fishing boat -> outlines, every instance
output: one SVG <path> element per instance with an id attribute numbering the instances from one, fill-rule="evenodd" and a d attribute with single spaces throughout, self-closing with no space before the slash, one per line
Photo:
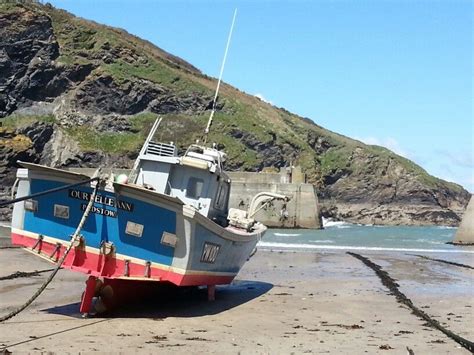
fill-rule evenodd
<path id="1" fill-rule="evenodd" d="M 160 124 L 157 120 L 138 157 L 128 181 L 117 182 L 112 179 L 90 181 L 90 176 L 21 161 L 17 174 L 16 198 L 33 195 L 46 191 L 56 191 L 15 203 L 12 219 L 12 242 L 23 247 L 37 255 L 54 262 L 59 260 L 70 244 L 74 243 L 69 254 L 63 263 L 63 267 L 90 275 L 86 288 L 95 290 L 92 297 L 97 296 L 97 289 L 106 286 L 120 292 L 117 287 L 126 287 L 122 280 L 169 282 L 178 286 L 190 286 L 207 285 L 212 299 L 215 285 L 230 283 L 247 260 L 266 231 L 266 227 L 252 218 L 260 205 L 272 199 L 286 196 L 269 193 L 260 193 L 253 199 L 248 211 L 228 208 L 231 181 L 222 168 L 226 155 L 215 148 L 194 144 L 180 157 L 174 144 L 153 142 L 151 138 Z M 90 198 L 93 198 L 90 214 L 84 223 L 78 240 L 71 242 L 71 236 L 80 222 Z M 84 299 L 80 312 L 88 313 L 90 300 Z M 93 190 L 96 186 L 98 190 L 94 197 Z"/>
<path id="2" fill-rule="evenodd" d="M 91 312 L 93 297 L 99 298 L 106 309 L 119 295 L 134 293 L 151 282 L 169 283 L 178 286 L 207 286 L 209 299 L 214 299 L 215 285 L 229 284 L 255 250 L 257 243 L 265 233 L 266 227 L 252 218 L 260 207 L 274 199 L 286 199 L 281 195 L 263 192 L 256 195 L 251 202 L 248 210 L 229 209 L 230 179 L 223 169 L 226 155 L 213 144 L 193 144 L 180 156 L 174 143 L 154 142 L 154 136 L 161 123 L 161 118 L 152 126 L 129 176 L 91 177 L 87 175 L 20 161 L 15 185 L 16 195 L 12 219 L 12 242 L 25 248 L 36 255 L 56 263 L 60 262 L 62 267 L 89 275 L 79 310 L 84 314 Z M 205 131 L 206 137 L 212 122 L 222 71 L 221 71 L 212 111 Z"/>

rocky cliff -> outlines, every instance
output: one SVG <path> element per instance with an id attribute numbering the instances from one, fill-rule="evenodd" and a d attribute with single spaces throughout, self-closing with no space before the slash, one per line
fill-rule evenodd
<path id="1" fill-rule="evenodd" d="M 201 136 L 208 116 L 216 81 L 202 73 L 190 64 L 124 31 L 81 19 L 49 5 L 1 3 L 0 8 L 0 178 L 3 197 L 7 196 L 14 177 L 17 159 L 57 166 L 95 166 L 101 164 L 123 167 L 130 167 L 150 126 L 158 114 L 165 118 L 158 139 L 176 142 L 181 149 Z M 273 106 L 228 85 L 223 85 L 210 138 L 229 154 L 227 170 L 257 171 L 270 167 L 277 168 L 297 163 L 302 167 L 319 192 L 324 215 L 362 223 L 387 224 L 434 224 L 457 225 L 470 196 L 461 186 L 432 177 L 420 167 L 384 148 L 367 145 L 329 131 L 310 121 Z"/>

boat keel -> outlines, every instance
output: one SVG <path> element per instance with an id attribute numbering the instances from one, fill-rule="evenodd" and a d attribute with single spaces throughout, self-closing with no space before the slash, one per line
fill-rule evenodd
<path id="1" fill-rule="evenodd" d="M 85 317 L 92 315 L 102 314 L 116 309 L 120 307 L 149 301 L 158 302 L 163 299 L 167 300 L 176 298 L 176 296 L 190 287 L 180 287 L 167 282 L 154 282 L 135 280 L 129 280 L 105 278 L 102 280 L 94 276 L 89 276 L 86 282 L 85 290 L 82 295 L 80 306 L 80 313 Z M 216 285 L 206 285 L 208 301 L 215 301 Z"/>
<path id="2" fill-rule="evenodd" d="M 215 285 L 207 285 L 207 293 L 208 301 L 215 301 Z"/>
<path id="3" fill-rule="evenodd" d="M 86 316 L 90 314 L 93 298 L 95 296 L 96 292 L 97 278 L 93 276 L 89 276 L 89 277 L 86 282 L 86 287 L 84 292 L 82 296 L 80 307 L 80 313 L 84 316 Z"/>

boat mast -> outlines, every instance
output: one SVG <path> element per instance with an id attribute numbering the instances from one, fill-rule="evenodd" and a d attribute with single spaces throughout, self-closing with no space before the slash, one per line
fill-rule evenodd
<path id="1" fill-rule="evenodd" d="M 216 89 L 215 95 L 213 101 L 211 113 L 204 133 L 204 143 L 206 143 L 208 134 L 209 133 L 216 107 L 216 105 L 219 89 L 223 74 L 225 64 L 228 51 L 230 44 L 231 39 L 234 25 L 237 13 L 237 7 L 234 11 L 233 19 L 227 41 L 227 43 L 220 71 L 218 82 Z"/>

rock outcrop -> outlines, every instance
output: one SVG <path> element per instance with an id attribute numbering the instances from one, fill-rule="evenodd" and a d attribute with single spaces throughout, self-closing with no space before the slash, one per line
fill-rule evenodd
<path id="1" fill-rule="evenodd" d="M 164 141 L 175 141 L 181 151 L 190 143 L 201 137 L 211 106 L 216 81 L 204 75 L 190 64 L 122 30 L 101 25 L 81 19 L 51 6 L 32 3 L 0 3 L 0 152 L 0 198 L 5 198 L 14 179 L 17 159 L 62 167 L 92 167 L 100 164 L 129 169 L 148 130 L 157 115 L 165 117 L 158 138 Z M 217 112 L 209 139 L 228 152 L 227 170 L 257 171 L 267 168 L 278 168 L 295 164 L 301 165 L 309 180 L 317 189 L 324 216 L 370 224 L 434 224 L 457 225 L 471 195 L 460 186 L 432 177 L 414 163 L 380 147 L 370 146 L 326 130 L 308 119 L 299 117 L 223 84 L 217 106 Z"/>
<path id="2" fill-rule="evenodd" d="M 444 183 L 430 176 L 426 172 L 415 169 L 414 164 L 403 158 L 395 158 L 390 155 L 376 155 L 357 147 L 351 155 L 345 168 L 336 170 L 325 176 L 326 182 L 321 196 L 324 202 L 324 213 L 332 217 L 364 224 L 414 224 L 421 225 L 440 224 L 453 226 L 458 225 L 465 207 L 467 194 L 456 185 Z"/>
<path id="3" fill-rule="evenodd" d="M 460 225 L 456 233 L 453 243 L 459 245 L 474 245 L 474 199 L 471 195 L 471 198 L 464 215 Z"/>

